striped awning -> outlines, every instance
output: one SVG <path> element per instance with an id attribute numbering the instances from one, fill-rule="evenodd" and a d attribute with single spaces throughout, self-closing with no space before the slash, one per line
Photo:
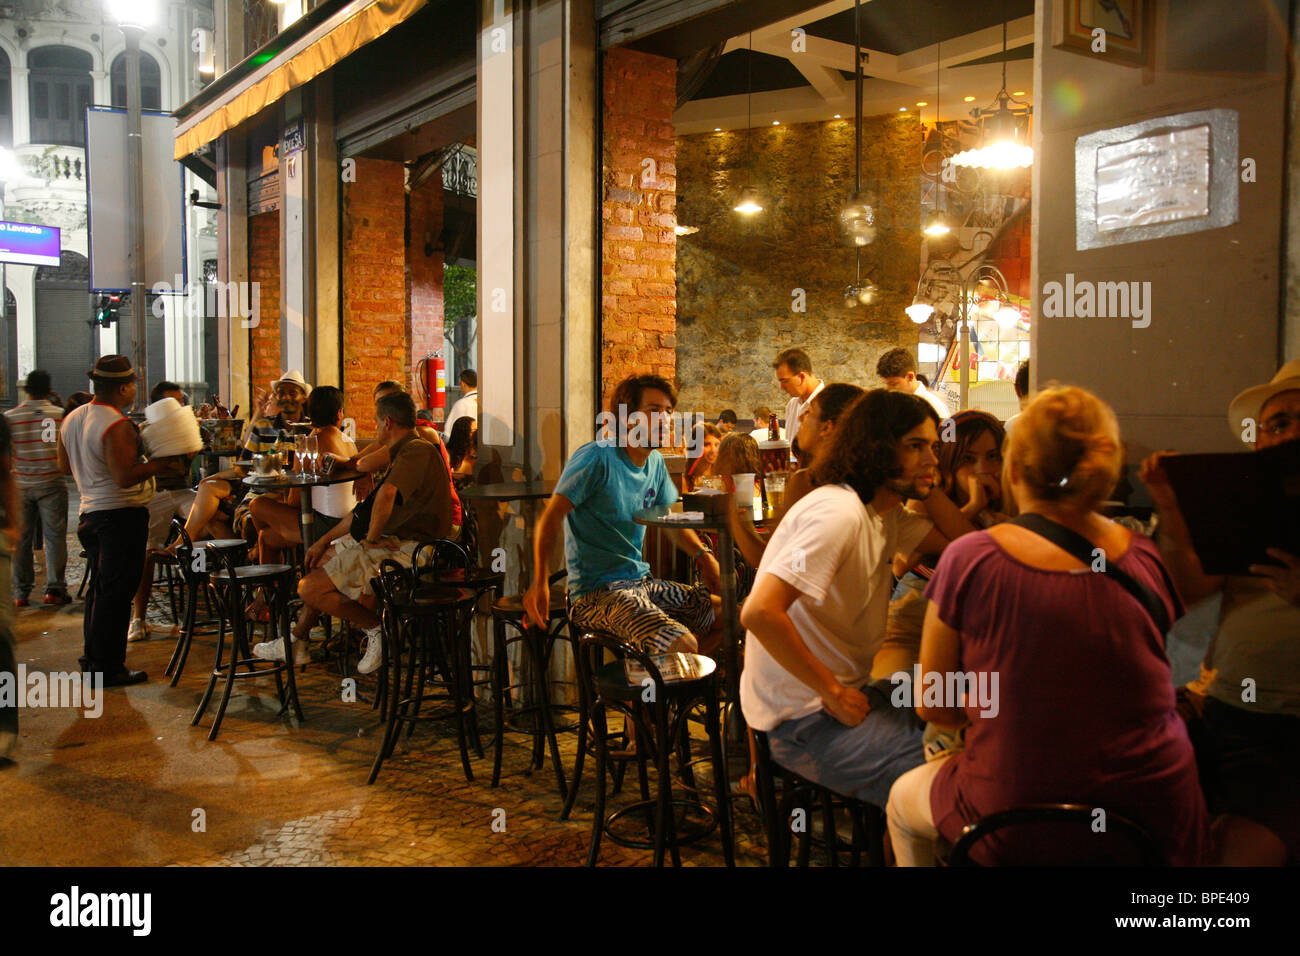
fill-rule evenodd
<path id="1" fill-rule="evenodd" d="M 353 0 L 280 49 L 273 50 L 274 41 L 250 58 L 254 69 L 209 101 L 203 102 L 203 93 L 177 112 L 174 158 L 180 160 L 273 104 L 292 90 L 312 80 L 361 47 L 383 35 L 425 6 L 428 0 Z"/>

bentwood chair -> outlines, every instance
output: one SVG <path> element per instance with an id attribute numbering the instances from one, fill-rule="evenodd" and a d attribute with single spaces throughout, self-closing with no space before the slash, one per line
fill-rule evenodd
<path id="1" fill-rule="evenodd" d="M 994 865 L 1055 865 L 1068 864 L 1163 866 L 1167 861 L 1152 835 L 1138 823 L 1113 811 L 1104 810 L 1104 830 L 1097 830 L 1098 808 L 1089 804 L 1047 803 L 1022 806 L 990 814 L 965 827 L 946 858 L 948 866 L 979 866 L 971 855 L 981 841 L 996 854 L 995 842 L 1011 828 L 1024 828 L 1017 842 L 1034 846 L 1032 857 L 999 855 Z M 1076 850 L 1084 846 L 1088 847 L 1085 858 L 1080 858 Z M 1068 849 L 1061 841 L 1069 838 Z"/>
<path id="2" fill-rule="evenodd" d="M 244 564 L 247 557 L 247 543 L 242 539 L 218 539 L 201 541 L 197 546 L 193 543 L 179 518 L 172 518 L 172 539 L 176 542 L 175 567 L 180 576 L 182 619 L 177 641 L 165 672 L 171 678 L 170 686 L 174 687 L 178 684 L 196 634 L 219 633 L 223 641 L 227 620 L 220 600 L 215 603 L 217 621 L 206 620 L 200 624 L 197 617 L 197 608 L 200 595 L 207 601 L 210 619 L 214 609 L 211 597 L 211 566 L 215 561 L 215 554 L 220 551 L 228 552 L 238 566 Z"/>
<path id="3" fill-rule="evenodd" d="M 767 839 L 770 867 L 787 867 L 793 842 L 798 841 L 797 866 L 809 866 L 813 842 L 821 842 L 828 866 L 839 866 L 841 854 L 847 851 L 850 866 L 860 866 L 864 852 L 869 866 L 884 866 L 883 840 L 885 823 L 883 810 L 869 803 L 836 793 L 781 766 L 772 757 L 767 733 L 755 730 L 756 765 L 760 807 Z M 838 833 L 836 819 L 841 812 L 848 815 L 851 832 L 847 842 Z M 820 814 L 821 841 L 814 840 L 815 812 Z"/>
<path id="4" fill-rule="evenodd" d="M 653 865 L 662 867 L 666 851 L 676 866 L 680 865 L 679 848 L 720 830 L 725 865 L 734 866 L 733 831 L 718 706 L 719 681 L 715 661 L 697 654 L 649 655 L 607 633 L 591 631 L 583 633 L 576 658 L 585 701 L 584 719 L 579 728 L 579 755 L 586 745 L 588 719 L 595 756 L 596 798 L 587 866 L 597 865 L 602 836 L 626 847 L 653 849 Z M 610 756 L 607 718 L 611 713 L 620 715 L 635 727 L 634 742 L 641 799 L 613 812 L 606 813 L 606 793 Z M 684 790 L 691 798 L 673 796 L 672 756 L 678 756 L 679 769 L 690 775 L 688 713 L 701 700 L 705 708 L 705 728 L 712 762 L 715 806 L 702 802 L 702 791 L 688 784 Z M 651 797 L 648 768 L 652 761 L 655 772 L 655 794 Z M 640 818 L 643 827 L 629 833 L 626 821 Z M 673 680 L 665 679 L 661 666 L 672 666 Z M 574 789 L 581 778 L 575 770 Z"/>

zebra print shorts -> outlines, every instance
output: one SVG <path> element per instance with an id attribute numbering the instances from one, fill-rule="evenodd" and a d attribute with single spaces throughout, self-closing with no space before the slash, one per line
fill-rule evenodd
<path id="1" fill-rule="evenodd" d="M 692 586 L 648 577 L 642 579 L 615 581 L 598 590 L 581 595 L 572 602 L 570 620 L 577 627 L 604 630 L 650 653 L 663 653 L 675 642 L 693 635 L 703 635 L 712 628 L 714 620 L 713 604 L 708 589 L 703 586 Z"/>

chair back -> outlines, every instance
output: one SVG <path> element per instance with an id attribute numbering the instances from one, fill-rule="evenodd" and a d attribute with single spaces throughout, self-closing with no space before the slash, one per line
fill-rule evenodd
<path id="1" fill-rule="evenodd" d="M 413 553 L 411 565 L 413 580 L 416 585 L 438 584 L 451 571 L 467 572 L 471 565 L 468 551 L 458 543 L 446 538 L 440 538 L 420 543 Z"/>
<path id="2" fill-rule="evenodd" d="M 1098 808 L 1080 804 L 1053 803 L 1028 805 L 992 813 L 965 827 L 949 854 L 947 862 L 951 866 L 977 866 L 971 855 L 974 847 L 981 841 L 1014 827 L 1034 827 L 1033 843 L 1037 860 L 998 860 L 996 865 L 1059 865 L 1065 861 L 1051 858 L 1053 842 L 1046 832 L 1070 833 L 1073 847 L 1081 838 L 1096 841 L 1098 853 L 1083 861 L 1071 859 L 1067 862 L 1112 865 L 1162 866 L 1167 863 L 1155 840 L 1147 830 L 1133 820 L 1111 811 L 1105 811 L 1105 831 L 1096 831 Z M 1114 853 L 1117 846 L 1129 849 L 1128 855 Z"/>
<path id="3" fill-rule="evenodd" d="M 182 576 L 187 582 L 196 577 L 206 579 L 209 571 L 207 563 L 208 557 L 206 548 L 197 553 L 192 541 L 179 517 L 173 517 L 171 523 L 171 533 L 165 543 L 168 547 L 173 542 L 177 542 L 175 553 Z M 196 568 L 195 553 L 201 554 L 200 562 Z"/>
<path id="4" fill-rule="evenodd" d="M 380 563 L 378 575 L 371 580 L 371 586 L 385 607 L 393 610 L 410 605 L 416 584 L 413 572 L 395 560 L 388 557 Z"/>

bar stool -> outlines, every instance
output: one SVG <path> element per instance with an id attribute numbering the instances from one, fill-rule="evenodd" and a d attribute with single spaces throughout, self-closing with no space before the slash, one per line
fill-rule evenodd
<path id="1" fill-rule="evenodd" d="M 208 740 L 216 739 L 236 680 L 271 675 L 275 677 L 277 692 L 282 704 L 281 714 L 290 709 L 299 720 L 304 719 L 297 692 L 293 666 L 289 659 L 292 655 L 287 612 L 288 599 L 294 584 L 294 570 L 289 564 L 237 565 L 232 548 L 216 548 L 209 551 L 221 568 L 210 573 L 212 584 L 218 595 L 218 603 L 224 605 L 222 613 L 231 623 L 231 651 L 228 661 L 223 662 L 225 643 L 225 628 L 221 629 L 209 682 L 192 720 L 192 725 L 197 726 L 207 708 L 219 678 L 225 678 L 224 688 Z M 263 587 L 269 594 L 272 613 L 268 628 L 268 640 L 274 640 L 276 630 L 286 646 L 286 661 L 272 662 L 252 657 L 244 612 L 246 589 Z M 248 669 L 240 673 L 240 666 Z"/>
<path id="2" fill-rule="evenodd" d="M 602 835 L 623 846 L 654 849 L 653 865 L 663 866 L 665 850 L 670 853 L 674 865 L 680 866 L 679 848 L 720 829 L 726 866 L 734 866 L 733 833 L 719 718 L 717 669 L 714 660 L 697 654 L 648 655 L 606 632 L 590 631 L 582 635 L 577 656 L 579 675 L 585 697 L 584 715 L 592 724 L 591 735 L 595 750 L 597 795 L 587 866 L 596 866 Z M 705 727 L 712 759 L 716 809 L 696 801 L 673 797 L 670 758 L 674 752 L 689 751 L 687 713 L 701 700 L 705 707 Z M 609 735 L 606 718 L 609 711 L 620 713 L 635 727 L 635 744 L 642 799 L 606 815 L 606 784 Z M 622 836 L 615 827 L 630 814 L 644 814 L 649 829 L 648 838 Z M 652 758 L 656 769 L 656 795 L 650 797 L 646 764 Z M 691 822 L 684 813 L 680 826 L 675 809 L 702 814 L 703 822 Z M 674 664 L 677 672 L 672 680 L 665 680 L 659 665 Z M 579 755 L 585 748 L 587 720 L 582 721 L 579 732 Z M 603 661 L 606 651 L 614 655 L 611 662 Z M 573 783 L 575 791 L 579 780 L 577 771 Z"/>
<path id="3" fill-rule="evenodd" d="M 476 598 L 472 590 L 432 585 L 416 586 L 413 572 L 390 558 L 381 563 L 378 576 L 371 582 L 382 601 L 381 613 L 384 661 L 380 679 L 387 688 L 383 697 L 382 714 L 385 731 L 366 783 L 373 784 L 386 758 L 391 756 L 404 724 L 410 735 L 416 721 L 455 719 L 459 750 L 467 782 L 474 779 L 469 757 L 468 713 L 472 714 L 472 697 L 467 693 L 468 663 L 467 649 L 458 638 L 459 618 L 471 609 Z M 447 702 L 451 706 L 440 711 L 420 713 L 423 702 Z M 426 695 L 428 685 L 443 689 L 441 693 Z"/>
<path id="4" fill-rule="evenodd" d="M 1068 828 L 1085 835 L 1087 843 L 1094 846 L 1096 855 L 1086 860 L 1042 859 L 1036 861 L 1016 860 L 1013 865 L 1072 865 L 1087 864 L 1165 866 L 1168 862 L 1159 846 L 1148 830 L 1129 818 L 1107 810 L 1105 836 L 1099 840 L 1094 830 L 1097 808 L 1090 804 L 1047 803 L 1022 806 L 990 814 L 964 827 L 944 862 L 949 866 L 962 867 L 980 866 L 971 857 L 971 852 L 977 843 L 1009 827 L 1040 827 L 1051 824 L 1059 829 Z M 1041 828 L 1034 844 L 1046 853 L 1051 854 L 1051 841 L 1043 838 Z M 1128 853 L 1115 853 L 1116 844 L 1127 844 Z"/>
<path id="5" fill-rule="evenodd" d="M 164 674 L 171 677 L 170 686 L 175 687 L 179 681 L 189 654 L 193 638 L 196 633 L 212 634 L 212 621 L 206 621 L 201 632 L 197 624 L 197 605 L 200 594 L 208 601 L 209 616 L 214 609 L 210 596 L 211 580 L 208 564 L 219 550 L 229 552 L 235 564 L 243 564 L 247 559 L 247 543 L 242 539 L 218 539 L 201 541 L 197 550 L 179 518 L 172 518 L 173 540 L 178 542 L 175 553 L 175 566 L 181 577 L 183 612 L 183 620 L 173 652 Z M 215 606 L 219 639 L 223 641 L 227 622 L 219 599 Z M 195 561 L 196 554 L 203 554 L 203 560 Z"/>
<path id="6" fill-rule="evenodd" d="M 504 596 L 494 601 L 491 608 L 494 635 L 492 695 L 496 728 L 492 787 L 499 785 L 506 727 L 533 736 L 533 751 L 527 773 L 543 768 L 548 745 L 561 797 L 568 803 L 568 790 L 558 746 L 557 733 L 577 730 L 577 721 L 557 729 L 554 718 L 557 711 L 577 712 L 580 708 L 551 702 L 554 685 L 573 682 L 551 682 L 549 671 L 556 641 L 574 643 L 569 626 L 566 595 L 551 590 L 547 627 L 524 627 L 523 595 Z M 521 647 L 520 681 L 511 685 L 509 675 L 509 647 L 516 644 Z M 562 568 L 548 578 L 552 588 L 568 574 Z M 519 691 L 519 703 L 514 703 L 514 691 Z M 532 702 L 526 702 L 526 691 L 531 692 Z M 531 726 L 524 722 L 527 717 L 532 717 Z"/>
<path id="7" fill-rule="evenodd" d="M 758 787 L 771 867 L 788 867 L 792 836 L 798 835 L 799 847 L 797 865 L 804 868 L 809 865 L 814 838 L 812 832 L 812 812 L 820 811 L 822 823 L 822 841 L 828 866 L 839 866 L 840 853 L 848 851 L 851 866 L 860 866 L 862 854 L 866 853 L 869 866 L 884 866 L 883 838 L 885 830 L 884 811 L 875 805 L 834 792 L 783 767 L 772 758 L 767 732 L 753 731 L 756 743 Z M 836 811 L 847 812 L 851 823 L 851 838 L 845 842 L 837 833 Z M 796 811 L 802 814 L 803 828 L 796 831 L 791 818 Z M 776 789 L 777 777 L 782 783 L 779 798 Z"/>

